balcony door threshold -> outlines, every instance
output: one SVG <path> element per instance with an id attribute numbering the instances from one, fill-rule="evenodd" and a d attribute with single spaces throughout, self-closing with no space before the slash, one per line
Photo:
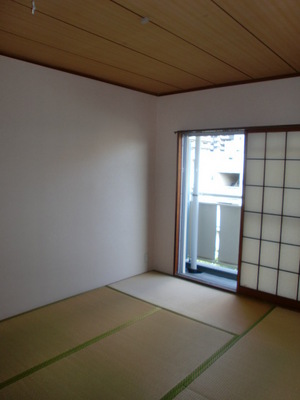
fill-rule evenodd
<path id="1" fill-rule="evenodd" d="M 211 287 L 215 287 L 216 289 L 220 289 L 236 293 L 237 289 L 237 280 L 211 274 L 207 272 L 189 272 L 188 269 L 185 273 L 181 272 L 176 272 L 176 276 L 195 282 L 203 284 Z"/>

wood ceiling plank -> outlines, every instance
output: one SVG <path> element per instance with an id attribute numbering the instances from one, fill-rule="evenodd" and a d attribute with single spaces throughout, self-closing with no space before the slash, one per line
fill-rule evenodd
<path id="1" fill-rule="evenodd" d="M 114 66 L 116 68 L 121 68 L 129 72 L 147 77 L 178 88 L 182 90 L 190 89 L 194 87 L 200 87 L 209 85 L 209 83 L 197 77 L 173 67 L 160 62 L 94 35 L 51 18 L 37 12 L 32 17 L 30 9 L 23 6 L 15 2 L 3 1 L 0 8 L 0 28 L 4 31 L 18 35 L 30 40 L 45 44 L 74 54 L 82 57 Z M 35 54 L 35 62 L 39 62 L 39 53 Z"/>
<path id="2" fill-rule="evenodd" d="M 85 59 L 55 48 L 39 44 L 6 32 L 0 31 L 0 38 L 2 53 L 8 56 L 50 67 L 64 71 L 77 74 L 113 84 L 115 84 L 156 95 L 167 94 L 178 91 L 178 88 L 153 80 L 104 64 L 94 61 Z M 39 54 L 39 61 L 36 60 L 36 54 Z"/>
<path id="3" fill-rule="evenodd" d="M 300 0 L 244 0 L 240 2 L 229 0 L 215 0 L 216 3 L 236 19 L 244 26 L 291 65 L 299 72 L 300 68 Z"/>
<path id="4" fill-rule="evenodd" d="M 73 25 L 124 46 L 185 71 L 206 80 L 211 84 L 221 84 L 229 81 L 234 82 L 248 79 L 248 76 L 217 59 L 207 54 L 207 53 L 151 23 L 143 25 L 139 16 L 110 1 L 80 0 L 66 0 L 62 2 L 59 0 L 53 0 L 50 2 L 37 2 L 37 12 L 41 12 L 72 25 Z M 25 0 L 21 0 L 23 4 L 29 3 Z"/>
<path id="5" fill-rule="evenodd" d="M 120 0 L 52 0 L 48 2 L 37 0 L 35 16 L 31 14 L 31 0 L 0 0 L 0 28 L 28 39 L 26 46 L 27 52 L 33 62 L 44 64 L 41 54 L 50 51 L 52 55 L 49 61 L 54 68 L 65 69 L 59 65 L 63 52 L 67 52 L 68 70 L 76 73 L 78 56 L 85 67 L 96 71 L 95 65 L 101 65 L 119 72 L 120 78 L 115 73 L 114 83 L 135 88 L 135 77 L 139 84 L 144 80 L 170 88 L 170 92 L 203 88 L 218 84 L 225 84 L 255 79 L 269 78 L 293 74 L 300 69 L 299 10 L 300 0 L 244 0 L 240 2 L 232 0 Z M 150 23 L 142 26 L 141 19 L 144 15 L 150 17 Z M 124 83 L 121 76 L 126 75 L 125 82 L 132 76 L 132 83 Z M 14 52 L 16 58 L 26 58 L 26 54 L 18 56 L 16 48 Z M 54 56 L 54 48 L 58 49 L 60 56 Z M 108 80 L 105 76 L 96 79 Z M 42 51 L 42 41 L 46 45 Z M 30 43 L 33 47 L 31 52 Z"/>
<path id="6" fill-rule="evenodd" d="M 281 75 L 296 73 L 292 68 L 246 30 L 237 22 L 210 0 L 163 0 L 115 0 L 113 1 L 140 15 L 149 17 L 150 21 L 181 37 L 191 43 L 221 59 L 256 79 Z M 236 0 L 237 8 L 243 3 Z"/>

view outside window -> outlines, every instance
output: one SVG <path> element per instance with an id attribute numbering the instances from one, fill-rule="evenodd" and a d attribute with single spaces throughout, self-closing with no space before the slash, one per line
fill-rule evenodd
<path id="1" fill-rule="evenodd" d="M 180 235 L 181 247 L 179 261 L 178 272 L 184 274 L 192 274 L 195 279 L 203 280 L 208 274 L 218 280 L 221 287 L 226 280 L 230 280 L 229 285 L 231 289 L 236 289 L 239 244 L 243 181 L 244 151 L 244 131 L 238 131 L 219 135 L 215 133 L 191 136 L 187 135 L 183 140 L 183 157 L 182 198 Z"/>
<path id="2" fill-rule="evenodd" d="M 200 160 L 198 178 L 199 176 L 199 201 L 216 202 L 225 201 L 240 204 L 243 184 L 244 145 L 244 135 L 222 135 L 218 136 L 200 136 Z M 196 137 L 189 137 L 191 149 L 190 183 L 191 191 L 193 191 L 194 183 L 195 157 Z"/>

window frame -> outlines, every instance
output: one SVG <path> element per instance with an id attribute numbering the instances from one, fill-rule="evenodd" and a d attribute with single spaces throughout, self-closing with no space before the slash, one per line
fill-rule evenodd
<path id="1" fill-rule="evenodd" d="M 246 136 L 245 145 L 244 170 L 243 195 L 241 214 L 241 220 L 238 267 L 237 288 L 236 294 L 245 295 L 258 298 L 262 300 L 289 307 L 300 309 L 300 298 L 296 300 L 269 293 L 263 292 L 259 290 L 246 287 L 240 284 L 241 276 L 241 270 L 243 238 L 244 218 L 245 212 L 244 208 L 245 200 L 245 189 L 247 180 L 246 173 L 246 161 L 248 137 L 249 134 L 257 133 L 268 134 L 266 133 L 287 132 L 291 132 L 300 131 L 300 124 L 296 124 L 294 125 L 284 125 L 266 126 L 238 127 L 222 129 L 218 128 L 214 129 L 177 131 L 177 147 L 176 194 L 175 223 L 174 248 L 174 260 L 173 275 L 181 277 L 178 273 L 179 250 L 180 228 L 181 195 L 182 179 L 182 144 L 183 136 L 187 134 L 192 135 L 196 133 L 202 133 L 217 132 L 217 134 L 222 134 L 224 132 L 239 130 L 244 130 Z M 196 280 L 190 277 L 186 277 L 185 279 L 196 281 Z M 300 267 L 299 269 L 299 281 L 300 279 Z M 201 282 L 197 283 L 206 285 Z"/>

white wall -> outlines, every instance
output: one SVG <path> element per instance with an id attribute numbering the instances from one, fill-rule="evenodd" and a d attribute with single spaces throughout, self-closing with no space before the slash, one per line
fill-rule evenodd
<path id="1" fill-rule="evenodd" d="M 173 268 L 175 213 L 176 173 L 177 139 L 173 132 L 179 130 L 221 128 L 289 124 L 300 124 L 300 78 L 294 78 L 214 89 L 162 97 L 158 99 L 157 108 L 156 170 L 155 177 L 155 219 L 153 263 L 154 268 L 163 272 L 172 274 Z"/>
<path id="2" fill-rule="evenodd" d="M 0 114 L 0 319 L 142 272 L 147 269 L 146 254 L 151 251 L 150 234 L 153 216 L 151 212 L 153 191 L 153 150 L 155 134 L 156 101 L 154 97 L 102 83 L 7 58 L 0 57 L 1 87 Z"/>
<path id="3" fill-rule="evenodd" d="M 147 269 L 146 255 L 149 254 L 149 267 L 171 274 L 173 267 L 176 175 L 176 130 L 236 127 L 243 126 L 288 124 L 300 123 L 300 78 L 288 79 L 195 92 L 158 98 L 0 56 L 0 189 L 0 319 L 97 287 L 143 272 Z"/>

